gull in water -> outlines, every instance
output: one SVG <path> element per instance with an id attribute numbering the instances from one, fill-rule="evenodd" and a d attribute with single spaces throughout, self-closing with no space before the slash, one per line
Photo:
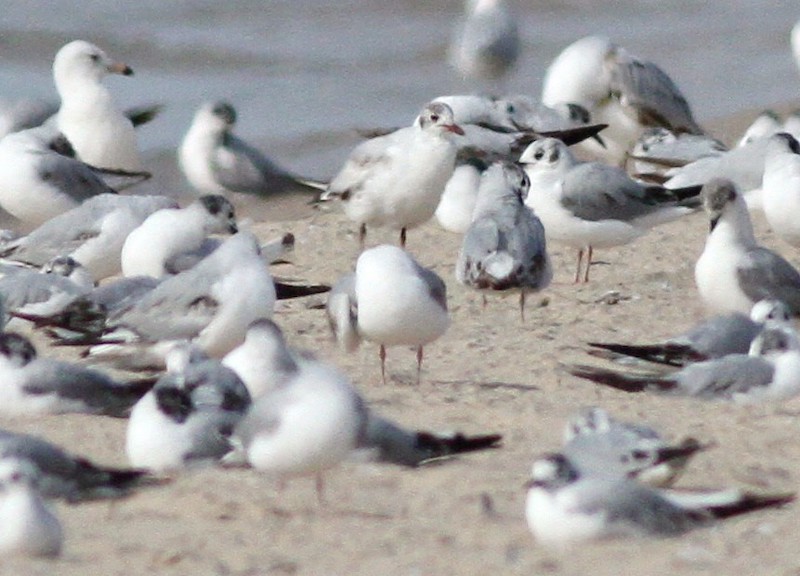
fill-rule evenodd
<path id="1" fill-rule="evenodd" d="M 653 226 L 673 220 L 691 212 L 699 187 L 682 190 L 668 191 L 659 186 L 642 184 L 630 178 L 623 169 L 598 162 L 580 162 L 563 142 L 553 138 L 545 138 L 532 143 L 519 158 L 530 180 L 530 191 L 526 201 L 543 223 L 548 239 L 578 248 L 578 264 L 574 282 L 580 281 L 583 253 L 587 252 L 587 261 L 583 281 L 588 281 L 594 248 L 612 247 L 628 243 L 643 235 Z"/>
<path id="2" fill-rule="evenodd" d="M 405 246 L 406 230 L 422 224 L 433 216 L 445 186 L 453 172 L 457 150 L 455 135 L 463 135 L 463 130 L 454 121 L 452 109 L 444 103 L 431 103 L 424 108 L 413 125 L 362 143 L 353 150 L 341 170 L 331 181 L 321 199 L 342 198 L 346 215 L 359 225 L 359 240 L 362 247 L 366 236 L 367 226 L 388 226 L 400 229 L 400 245 Z"/>
<path id="3" fill-rule="evenodd" d="M 465 18 L 459 23 L 450 47 L 450 62 L 461 74 L 475 79 L 495 81 L 506 75 L 511 67 L 516 63 L 520 52 L 520 38 L 515 16 L 503 0 L 465 0 Z"/>
<path id="4" fill-rule="evenodd" d="M 102 194 L 88 200 L 79 206 L 50 220 L 23 237 L 0 243 L 0 257 L 35 266 L 42 266 L 57 256 L 70 256 L 88 270 L 96 282 L 122 272 L 120 253 L 128 234 L 142 223 L 150 215 L 158 210 L 169 207 L 178 208 L 175 200 L 162 196 L 122 196 L 114 194 Z"/>
<path id="5" fill-rule="evenodd" d="M 36 485 L 37 470 L 31 462 L 11 457 L 5 457 L 0 460 L 0 533 L 0 555 L 7 556 L 11 555 L 41 557 L 54 557 L 60 554 L 63 543 L 63 529 L 57 517 L 45 504 Z"/>
<path id="6" fill-rule="evenodd" d="M 739 489 L 704 491 L 681 491 L 652 488 L 629 478 L 588 473 L 578 469 L 564 454 L 546 454 L 534 462 L 528 488 L 525 512 L 528 525 L 536 540 L 546 546 L 561 548 L 587 541 L 611 537 L 632 536 L 675 536 L 724 518 L 763 508 L 780 506 L 794 500 L 794 494 L 761 494 Z"/>
<path id="7" fill-rule="evenodd" d="M 529 187 L 529 181 L 525 172 L 519 165 L 509 162 L 497 162 L 488 168 L 482 176 L 472 222 L 464 236 L 456 267 L 456 278 L 462 284 L 480 290 L 502 291 L 520 290 L 520 314 L 524 320 L 525 292 L 540 290 L 548 286 L 552 278 L 552 270 L 546 248 L 545 229 L 534 213 L 525 203 Z"/>
<path id="8" fill-rule="evenodd" d="M 591 152 L 612 164 L 621 165 L 628 151 L 644 130 L 651 127 L 665 127 L 677 133 L 701 134 L 702 130 L 694 119 L 688 102 L 672 79 L 656 64 L 636 57 L 607 38 L 599 36 L 589 36 L 578 40 L 564 49 L 549 66 L 543 83 L 542 102 L 550 107 L 562 103 L 579 104 L 589 111 L 593 121 L 610 126 L 603 132 L 604 147 L 592 145 Z"/>
<path id="9" fill-rule="evenodd" d="M 746 354 L 755 338 L 766 326 L 778 323 L 791 324 L 791 315 L 789 309 L 782 302 L 771 300 L 761 300 L 754 305 L 749 316 L 736 312 L 718 315 L 703 321 L 685 333 L 656 344 L 636 345 L 600 342 L 590 342 L 589 346 L 595 348 L 589 354 L 610 359 L 625 358 L 637 358 L 659 364 L 681 367 L 694 362 L 724 357 L 730 354 Z"/>
<path id="10" fill-rule="evenodd" d="M 217 194 L 242 193 L 272 198 L 288 194 L 319 194 L 324 185 L 300 178 L 281 168 L 257 149 L 233 134 L 237 116 L 234 108 L 229 102 L 219 101 L 201 105 L 195 115 L 193 121 L 180 146 L 178 153 L 179 165 L 190 184 L 202 194 Z"/>
<path id="11" fill-rule="evenodd" d="M 224 197 L 219 195 L 206 195 L 184 208 L 166 208 L 153 213 L 138 227 L 131 232 L 126 239 L 121 252 L 122 272 L 124 276 L 148 276 L 159 278 L 168 274 L 173 270 L 173 259 L 199 249 L 210 234 L 235 234 L 238 229 L 233 205 Z"/>
<path id="12" fill-rule="evenodd" d="M 703 250 L 695 266 L 695 281 L 700 295 L 707 308 L 716 313 L 737 312 L 748 314 L 756 302 L 765 298 L 784 302 L 794 317 L 800 315 L 800 273 L 787 261 L 779 255 L 757 243 L 745 201 L 732 182 L 724 179 L 714 179 L 704 186 L 702 193 L 704 207 L 710 222 L 710 231 Z"/>
<path id="13" fill-rule="evenodd" d="M 56 55 L 53 66 L 54 80 L 61 102 L 57 117 L 57 127 L 67 138 L 82 161 L 100 168 L 137 172 L 142 170 L 134 127 L 130 119 L 115 107 L 110 91 L 101 83 L 108 73 L 133 75 L 133 70 L 127 65 L 114 61 L 102 50 L 89 42 L 77 40 L 64 45 Z"/>
<path id="14" fill-rule="evenodd" d="M 794 136 L 784 132 L 780 132 L 770 137 L 767 147 L 762 185 L 762 202 L 764 214 L 771 229 L 781 238 L 794 246 L 800 246 L 800 222 L 797 217 L 800 212 L 800 145 Z"/>
<path id="15" fill-rule="evenodd" d="M 92 168 L 76 158 L 69 142 L 60 134 L 52 135 L 47 128 L 33 128 L 11 134 L 0 140 L 0 206 L 27 227 L 36 227 L 92 198 L 102 194 L 116 194 Z"/>
<path id="16" fill-rule="evenodd" d="M 694 363 L 674 373 L 627 373 L 590 366 L 569 366 L 570 374 L 630 393 L 653 392 L 670 395 L 690 396 L 710 400 L 726 400 L 741 404 L 771 401 L 778 402 L 789 399 L 800 393 L 800 343 L 792 326 L 777 324 L 765 328 L 753 341 L 748 354 L 733 354 L 717 359 Z"/>
<path id="17" fill-rule="evenodd" d="M 121 384 L 99 371 L 61 360 L 39 357 L 30 341 L 23 336 L 10 332 L 0 334 L 0 375 L 4 383 L 0 392 L 0 412 L 11 415 L 39 413 L 71 413 L 100 414 L 118 417 L 127 417 L 131 407 L 152 387 L 152 382 L 144 380 Z"/>
<path id="18" fill-rule="evenodd" d="M 356 348 L 362 338 L 380 344 L 381 374 L 385 384 L 385 369 L 386 347 L 400 345 L 417 347 L 417 382 L 419 382 L 423 355 L 423 346 L 439 338 L 450 325 L 446 297 L 446 285 L 436 273 L 420 265 L 409 253 L 395 246 L 383 245 L 362 252 L 357 261 L 355 273 L 346 275 L 335 284 L 328 298 L 327 310 L 331 328 L 344 349 L 350 352 Z"/>
<path id="19" fill-rule="evenodd" d="M 634 478 L 651 486 L 667 486 L 672 484 L 683 471 L 691 457 L 704 448 L 696 439 L 688 438 L 678 444 L 668 444 L 657 431 L 642 424 L 619 421 L 600 408 L 593 407 L 582 410 L 569 421 L 565 429 L 563 453 L 580 471 L 592 474 Z"/>
<path id="20" fill-rule="evenodd" d="M 179 370 L 172 368 L 156 382 L 155 386 L 132 409 L 126 433 L 126 453 L 131 465 L 157 472 L 170 471 L 217 461 L 231 450 L 230 435 L 251 406 L 251 397 L 243 383 L 234 372 L 216 360 L 206 358 L 189 362 Z"/>

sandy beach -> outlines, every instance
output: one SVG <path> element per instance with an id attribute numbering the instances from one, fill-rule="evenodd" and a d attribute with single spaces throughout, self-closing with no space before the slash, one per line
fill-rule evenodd
<path id="1" fill-rule="evenodd" d="M 580 408 L 597 404 L 621 419 L 646 422 L 674 440 L 690 435 L 714 447 L 698 455 L 677 485 L 687 487 L 739 486 L 762 490 L 796 490 L 800 484 L 800 398 L 782 405 L 746 407 L 602 389 L 565 373 L 562 363 L 597 361 L 585 354 L 586 340 L 641 342 L 657 340 L 683 331 L 705 315 L 694 288 L 693 269 L 708 230 L 705 214 L 697 213 L 653 231 L 628 247 L 597 251 L 590 284 L 572 284 L 575 252 L 553 243 L 549 247 L 556 275 L 551 288 L 529 297 L 526 321 L 520 322 L 517 297 L 492 297 L 483 311 L 480 296 L 456 284 L 453 271 L 461 239 L 430 223 L 409 233 L 408 247 L 420 262 L 438 272 L 447 283 L 452 325 L 444 337 L 426 348 L 421 384 L 417 387 L 415 355 L 411 349 L 391 348 L 387 359 L 388 383 L 381 384 L 377 347 L 368 344 L 349 357 L 334 346 L 318 297 L 279 303 L 275 316 L 293 346 L 312 351 L 346 371 L 373 409 L 410 428 L 470 433 L 501 432 L 503 447 L 415 469 L 350 461 L 326 474 L 326 505 L 317 504 L 313 479 L 297 478 L 280 492 L 274 481 L 253 471 L 206 468 L 175 476 L 163 486 L 140 490 L 125 500 L 74 505 L 54 504 L 67 533 L 63 555 L 56 561 L 3 560 L 0 571 L 9 574 L 265 574 L 365 575 L 608 574 L 790 574 L 800 567 L 796 538 L 800 505 L 756 513 L 672 539 L 597 542 L 563 554 L 544 548 L 533 539 L 524 520 L 525 481 L 535 456 L 559 448 L 564 422 Z M 257 224 L 255 230 L 263 240 L 291 231 L 298 238 L 291 264 L 274 268 L 275 275 L 329 283 L 352 268 L 358 252 L 354 226 L 336 209 L 298 221 Z M 68 415 L 0 419 L 0 427 L 36 434 L 102 464 L 124 466 L 125 420 Z M 753 214 L 758 238 L 800 266 L 800 254 L 768 232 L 761 213 Z M 717 135 L 735 136 L 754 114 L 713 124 Z M 395 231 L 372 230 L 367 244 L 397 241 Z M 55 354 L 38 340 L 41 354 Z"/>

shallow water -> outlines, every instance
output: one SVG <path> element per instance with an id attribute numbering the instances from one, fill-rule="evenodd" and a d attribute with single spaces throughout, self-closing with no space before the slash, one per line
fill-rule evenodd
<path id="1" fill-rule="evenodd" d="M 113 3 L 95 0 L 78 3 L 55 0 L 5 6 L 0 21 L 0 48 L 3 64 L 0 74 L 0 98 L 55 98 L 50 68 L 53 55 L 62 44 L 77 37 L 93 41 L 137 71 L 132 78 L 111 78 L 109 83 L 123 106 L 156 101 L 168 105 L 157 121 L 141 130 L 141 146 L 151 154 L 171 155 L 188 126 L 195 107 L 206 99 L 228 98 L 239 110 L 239 134 L 260 144 L 279 162 L 304 175 L 325 179 L 334 173 L 356 139 L 351 128 L 409 124 L 424 103 L 437 95 L 477 89 L 460 79 L 446 64 L 446 48 L 455 19 L 461 14 L 461 2 L 314 0 L 256 2 L 251 0 L 163 2 L 159 0 Z M 701 3 L 693 1 L 572 1 L 514 2 L 523 29 L 524 51 L 520 63 L 507 82 L 507 90 L 538 95 L 545 68 L 564 46 L 585 34 L 606 34 L 635 54 L 658 62 L 681 86 L 701 122 L 749 109 L 797 100 L 800 78 L 789 48 L 789 30 L 800 14 L 796 1 L 767 5 L 743 0 L 721 3 Z"/>

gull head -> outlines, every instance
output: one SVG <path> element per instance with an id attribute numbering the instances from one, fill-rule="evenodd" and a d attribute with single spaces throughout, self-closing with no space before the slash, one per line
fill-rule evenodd
<path id="1" fill-rule="evenodd" d="M 7 363 L 17 367 L 24 367 L 36 358 L 37 354 L 35 349 L 31 342 L 23 336 L 12 332 L 0 334 L 0 357 L 4 358 Z"/>
<path id="2" fill-rule="evenodd" d="M 423 109 L 418 117 L 418 124 L 421 129 L 427 131 L 433 130 L 445 136 L 451 134 L 464 135 L 463 129 L 455 123 L 453 111 L 450 106 L 442 102 L 431 102 Z"/>
<path id="3" fill-rule="evenodd" d="M 568 422 L 564 433 L 565 443 L 570 441 L 577 436 L 592 434 L 605 434 L 609 432 L 611 428 L 611 417 L 604 409 L 597 407 L 590 407 L 582 410 Z"/>
<path id="4" fill-rule="evenodd" d="M 787 323 L 791 323 L 791 313 L 788 307 L 782 301 L 774 300 L 761 300 L 752 306 L 750 314 L 750 319 L 755 322 L 762 324 L 766 322 Z"/>
<path id="5" fill-rule="evenodd" d="M 729 205 L 733 205 L 736 202 L 738 195 L 735 184 L 730 180 L 723 178 L 713 178 L 703 185 L 701 193 L 704 208 L 710 219 L 710 231 L 714 230 L 717 224 Z"/>
<path id="6" fill-rule="evenodd" d="M 560 140 L 553 138 L 542 138 L 531 143 L 521 155 L 519 161 L 522 164 L 527 168 L 541 169 L 543 170 L 554 169 L 562 165 L 570 164 L 569 159 L 572 157 L 566 145 Z"/>
<path id="7" fill-rule="evenodd" d="M 767 358 L 779 356 L 787 352 L 800 350 L 800 344 L 796 333 L 791 326 L 783 325 L 775 325 L 765 328 L 753 341 L 749 350 L 749 355 Z"/>
<path id="8" fill-rule="evenodd" d="M 779 132 L 774 134 L 770 138 L 770 148 L 778 150 L 782 152 L 787 152 L 795 154 L 800 154 L 800 144 L 796 138 L 787 132 Z"/>
<path id="9" fill-rule="evenodd" d="M 508 186 L 519 199 L 522 204 L 527 198 L 530 186 L 530 181 L 527 175 L 520 165 L 512 162 L 505 161 L 496 163 L 496 165 L 502 171 L 503 176 Z"/>
<path id="10" fill-rule="evenodd" d="M 37 481 L 40 473 L 37 467 L 30 461 L 14 457 L 5 457 L 0 460 L 0 493 L 5 493 L 19 487 L 33 488 L 37 488 Z"/>
<path id="11" fill-rule="evenodd" d="M 227 233 L 234 234 L 238 232 L 238 227 L 236 219 L 234 206 L 231 202 L 221 195 L 205 195 L 198 200 L 207 213 L 209 217 L 206 227 L 206 233 Z"/>
<path id="12" fill-rule="evenodd" d="M 543 455 L 532 464 L 531 478 L 526 484 L 526 488 L 541 488 L 547 490 L 555 490 L 575 482 L 579 479 L 579 473 L 572 463 L 563 454 L 557 453 Z"/>
<path id="13" fill-rule="evenodd" d="M 223 101 L 207 102 L 200 106 L 194 116 L 193 125 L 202 127 L 203 130 L 213 133 L 226 133 L 235 125 L 237 118 L 237 114 L 234 107 L 228 101 Z"/>
<path id="14" fill-rule="evenodd" d="M 133 74 L 133 70 L 125 64 L 113 61 L 103 50 L 91 43 L 81 40 L 77 40 L 67 44 L 60 49 L 56 55 L 53 66 L 53 70 L 56 86 L 59 92 L 74 81 L 99 83 L 103 77 L 110 73 L 128 76 Z"/>

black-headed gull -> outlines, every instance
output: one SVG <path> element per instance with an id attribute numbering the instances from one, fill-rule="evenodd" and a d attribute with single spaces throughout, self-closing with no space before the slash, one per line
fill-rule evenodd
<path id="1" fill-rule="evenodd" d="M 453 172 L 457 149 L 454 136 L 463 134 L 462 128 L 455 124 L 452 110 L 444 103 L 431 103 L 424 108 L 412 126 L 364 142 L 354 149 L 337 175 L 331 181 L 321 199 L 342 198 L 346 215 L 359 225 L 359 240 L 363 247 L 367 226 L 387 226 L 401 230 L 400 245 L 405 246 L 406 230 L 424 223 L 433 216 L 445 186 Z"/>

